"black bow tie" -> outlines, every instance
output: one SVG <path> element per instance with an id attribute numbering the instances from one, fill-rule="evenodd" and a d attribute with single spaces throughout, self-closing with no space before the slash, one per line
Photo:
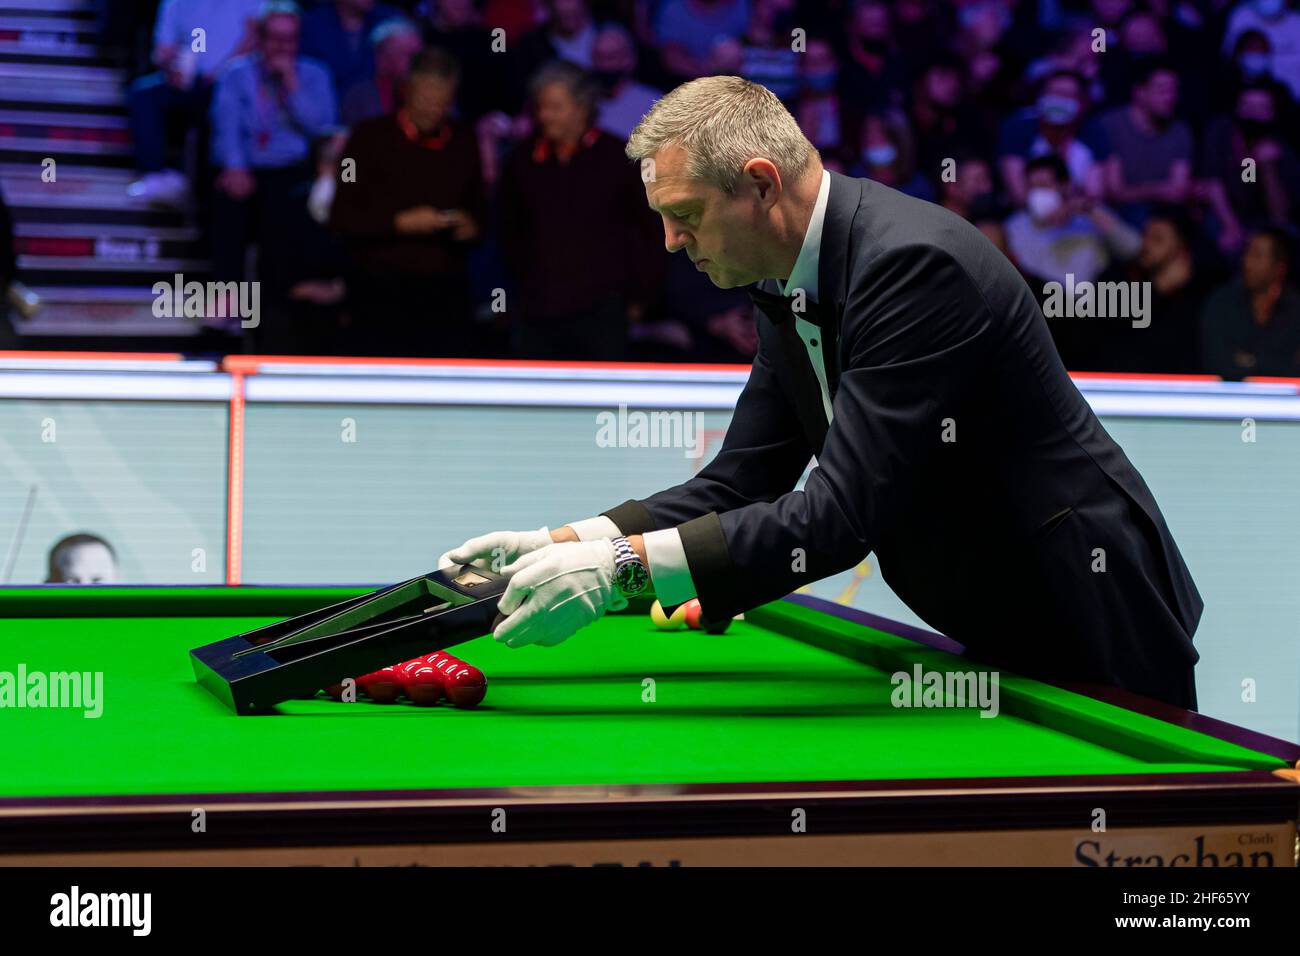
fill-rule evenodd
<path id="1" fill-rule="evenodd" d="M 822 313 L 818 304 L 809 297 L 804 296 L 797 312 L 794 308 L 795 302 L 793 298 L 768 292 L 754 286 L 747 289 L 752 300 L 775 323 L 780 324 L 790 318 L 801 317 L 819 326 L 822 326 Z"/>

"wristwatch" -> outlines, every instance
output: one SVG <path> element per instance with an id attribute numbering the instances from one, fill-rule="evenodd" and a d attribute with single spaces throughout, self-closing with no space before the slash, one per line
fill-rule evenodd
<path id="1" fill-rule="evenodd" d="M 610 539 L 615 551 L 614 583 L 623 597 L 630 597 L 638 594 L 645 590 L 649 583 L 650 577 L 647 567 L 634 550 L 625 535 Z"/>

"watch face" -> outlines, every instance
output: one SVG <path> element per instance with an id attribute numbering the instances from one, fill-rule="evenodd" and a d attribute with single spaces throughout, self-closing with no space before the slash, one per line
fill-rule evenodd
<path id="1" fill-rule="evenodd" d="M 618 567 L 615 578 L 617 586 L 625 596 L 633 595 L 641 592 L 648 585 L 649 577 L 647 569 L 638 561 L 627 561 Z"/>

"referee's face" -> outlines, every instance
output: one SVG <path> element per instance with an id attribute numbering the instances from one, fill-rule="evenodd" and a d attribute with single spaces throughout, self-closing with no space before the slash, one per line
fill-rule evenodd
<path id="1" fill-rule="evenodd" d="M 763 239 L 767 235 L 765 210 L 771 204 L 756 200 L 744 181 L 730 197 L 714 185 L 689 177 L 686 173 L 686 152 L 679 147 L 666 147 L 642 164 L 642 175 L 650 207 L 662 217 L 666 247 L 669 252 L 683 251 L 718 288 L 734 288 L 766 278 L 762 254 Z"/>

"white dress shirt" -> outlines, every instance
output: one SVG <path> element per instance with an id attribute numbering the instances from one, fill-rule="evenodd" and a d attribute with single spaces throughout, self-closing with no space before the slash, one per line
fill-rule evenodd
<path id="1" fill-rule="evenodd" d="M 643 537 L 650 573 L 658 599 L 664 607 L 671 607 L 697 596 L 679 533 L 675 527 L 645 533 Z M 830 186 L 830 174 L 823 169 L 817 200 L 798 256 L 788 279 L 783 282 L 777 280 L 781 294 L 789 297 L 797 290 L 802 290 L 808 301 L 818 302 L 818 273 L 822 234 Z M 803 342 L 820 387 L 828 424 L 833 418 L 823 351 L 822 329 L 796 312 L 795 319 L 796 330 Z M 608 516 L 600 515 L 568 523 L 582 541 L 618 536 L 622 533 Z"/>

